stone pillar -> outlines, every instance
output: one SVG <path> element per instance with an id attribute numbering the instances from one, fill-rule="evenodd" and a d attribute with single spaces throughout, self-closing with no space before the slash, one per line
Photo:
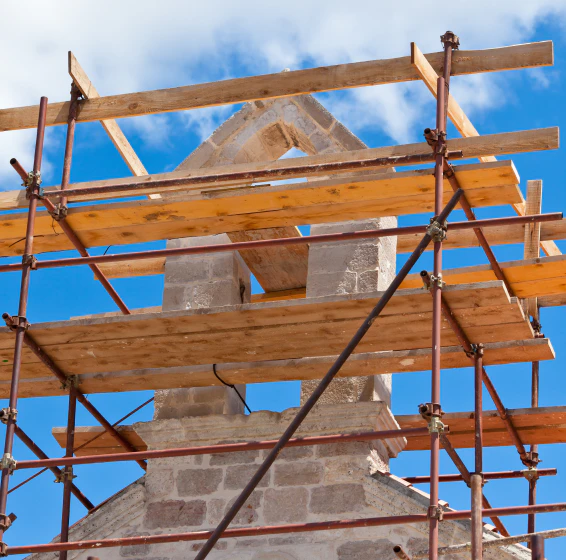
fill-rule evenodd
<path id="1" fill-rule="evenodd" d="M 337 243 L 327 243 L 310 245 L 309 252 L 307 286 L 306 297 L 316 297 L 344 294 L 366 293 L 385 290 L 394 278 L 396 266 L 396 237 L 388 237 L 379 239 L 356 240 Z M 391 397 L 391 375 L 377 375 L 368 377 L 336 378 L 324 393 L 319 402 L 329 404 L 333 403 L 365 401 L 383 401 L 390 405 Z M 394 227 L 398 224 L 395 217 L 382 218 L 311 226 L 311 235 Z M 305 402 L 319 382 L 318 380 L 302 381 L 301 390 L 301 403 Z"/>
<path id="2" fill-rule="evenodd" d="M 219 307 L 251 302 L 250 272 L 238 253 L 232 252 L 167 258 L 165 268 L 165 280 L 163 296 L 163 311 Z M 155 392 L 155 408 L 154 419 L 164 419 L 213 414 L 235 414 L 244 413 L 243 404 L 232 389 L 223 385 L 203 388 L 162 390 Z M 230 243 L 227 234 L 218 235 L 171 240 L 167 244 L 168 248 Z M 245 396 L 245 385 L 238 385 L 238 391 Z"/>

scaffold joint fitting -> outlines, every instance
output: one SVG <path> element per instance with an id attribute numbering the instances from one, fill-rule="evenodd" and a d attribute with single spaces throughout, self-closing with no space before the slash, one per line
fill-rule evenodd
<path id="1" fill-rule="evenodd" d="M 445 427 L 445 425 L 438 416 L 432 416 L 428 424 L 428 429 L 429 433 L 437 433 L 439 434 L 444 433 Z"/>
<path id="2" fill-rule="evenodd" d="M 0 541 L 0 557 L 7 557 L 8 555 L 8 547 L 6 543 Z"/>
<path id="3" fill-rule="evenodd" d="M 68 208 L 66 205 L 62 205 L 60 202 L 55 205 L 55 209 L 51 212 L 50 213 L 51 217 L 56 221 L 60 221 L 66 218 L 68 214 Z"/>
<path id="4" fill-rule="evenodd" d="M 68 480 L 72 480 L 78 477 L 73 473 L 73 467 L 71 466 L 66 466 L 57 474 L 55 479 L 54 482 L 57 483 L 64 483 Z"/>
<path id="5" fill-rule="evenodd" d="M 36 270 L 37 268 L 37 258 L 32 254 L 27 254 L 27 253 L 22 256 L 22 264 L 25 266 L 29 266 L 32 270 Z"/>
<path id="6" fill-rule="evenodd" d="M 442 521 L 443 519 L 443 515 L 444 511 L 441 506 L 437 505 L 435 506 L 429 506 L 428 510 L 427 511 L 427 517 L 430 519 L 437 519 L 438 521 Z"/>
<path id="7" fill-rule="evenodd" d="M 530 451 L 525 453 L 524 457 L 521 457 L 522 463 L 530 469 L 532 468 L 536 469 L 537 465 L 543 461 L 539 458 L 539 454 L 536 452 Z"/>
<path id="8" fill-rule="evenodd" d="M 425 420 L 429 421 L 430 418 L 435 417 L 441 418 L 444 414 L 444 412 L 441 408 L 441 405 L 438 403 L 421 403 L 418 408 L 419 413 Z"/>
<path id="9" fill-rule="evenodd" d="M 445 240 L 447 235 L 447 228 L 446 223 L 440 223 L 435 217 L 431 219 L 431 223 L 427 228 L 427 233 L 431 238 L 434 243 L 441 242 Z"/>
<path id="10" fill-rule="evenodd" d="M 445 287 L 445 283 L 442 279 L 442 273 L 439 273 L 438 276 L 437 276 L 433 274 L 430 275 L 430 286 L 431 288 L 435 286 L 436 286 L 441 289 Z"/>
<path id="11" fill-rule="evenodd" d="M 14 422 L 17 420 L 17 416 L 18 412 L 17 410 L 18 409 L 6 407 L 8 408 L 4 408 L 0 409 L 0 422 L 6 425 L 11 418 Z"/>
<path id="12" fill-rule="evenodd" d="M 65 381 L 61 383 L 61 389 L 66 390 L 70 389 L 72 387 L 77 388 L 79 385 L 79 377 L 76 375 L 71 375 L 66 378 Z"/>
<path id="13" fill-rule="evenodd" d="M 460 43 L 459 37 L 452 31 L 448 31 L 440 37 L 442 43 L 445 47 L 448 45 L 452 47 L 452 49 L 457 50 L 459 49 Z"/>
<path id="14" fill-rule="evenodd" d="M 22 316 L 12 316 L 8 320 L 5 313 L 4 317 L 6 321 L 7 326 L 12 330 L 16 331 L 18 328 L 22 328 L 26 330 L 30 327 L 30 323 L 28 322 L 26 317 Z"/>
<path id="15" fill-rule="evenodd" d="M 0 470 L 8 470 L 10 475 L 11 475 L 17 466 L 17 462 L 10 453 L 4 453 L 0 462 Z"/>
<path id="16" fill-rule="evenodd" d="M 534 464 L 533 466 L 529 466 L 527 469 L 522 471 L 524 477 L 529 481 L 535 481 L 539 479 L 540 477 L 537 467 Z"/>
<path id="17" fill-rule="evenodd" d="M 8 530 L 13 523 L 17 518 L 17 516 L 13 513 L 12 513 L 8 515 L 4 514 L 0 514 L 0 531 L 4 532 Z"/>

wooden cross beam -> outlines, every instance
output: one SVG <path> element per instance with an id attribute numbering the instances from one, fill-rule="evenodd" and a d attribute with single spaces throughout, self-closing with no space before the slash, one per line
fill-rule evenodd
<path id="1" fill-rule="evenodd" d="M 420 50 L 414 42 L 411 45 L 411 63 L 424 83 L 434 96 L 437 99 L 437 82 L 438 76 L 437 72 Z M 462 136 L 466 138 L 479 136 L 479 133 L 453 96 L 449 93 L 448 98 L 448 116 Z M 548 256 L 560 255 L 561 253 L 556 244 L 552 241 L 541 241 L 540 245 Z M 525 215 L 525 202 L 511 205 L 518 215 Z M 478 157 L 481 162 L 492 162 L 497 159 L 492 155 Z"/>
<path id="2" fill-rule="evenodd" d="M 149 174 L 116 121 L 112 119 L 99 120 L 102 126 L 134 176 L 144 176 Z M 82 95 L 85 100 L 100 98 L 100 95 L 72 52 L 68 51 L 68 71 L 75 84 L 79 89 Z M 152 194 L 148 198 L 162 198 L 157 194 Z"/>
<path id="3" fill-rule="evenodd" d="M 77 121 L 81 122 L 131 117 L 149 114 L 184 110 L 326 91 L 418 80 L 419 76 L 412 66 L 409 56 L 392 59 L 353 63 L 265 75 L 166 89 L 88 99 L 80 104 Z M 553 46 L 551 41 L 546 41 L 492 49 L 460 51 L 453 56 L 453 75 L 467 74 L 546 66 L 553 65 Z M 33 128 L 37 127 L 38 105 L 0 110 L 0 131 Z M 46 126 L 67 124 L 68 103 L 50 103 L 48 107 Z M 434 69 L 440 69 L 443 62 L 443 53 L 432 53 L 425 56 Z"/>

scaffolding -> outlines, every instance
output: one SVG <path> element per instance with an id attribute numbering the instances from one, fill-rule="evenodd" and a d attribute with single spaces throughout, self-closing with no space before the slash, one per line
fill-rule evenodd
<path id="1" fill-rule="evenodd" d="M 441 37 L 443 52 L 424 56 L 413 43 L 410 59 L 356 63 L 135 94 L 100 98 L 73 56 L 69 56 L 73 84 L 69 104 L 49 104 L 44 96 L 39 106 L 0 110 L 0 130 L 37 128 L 33 169 L 29 173 L 15 158 L 10 162 L 24 182 L 25 190 L 0 197 L 4 209 L 28 208 L 21 263 L 0 265 L 0 272 L 22 271 L 18 315 L 3 314 L 7 327 L 0 335 L 15 337 L 8 406 L 0 412 L 6 431 L 0 495 L 0 556 L 57 551 L 64 560 L 68 551 L 132 545 L 187 541 L 206 541 L 194 558 L 204 560 L 220 538 L 227 538 L 427 522 L 429 526 L 429 549 L 411 556 L 398 545 L 393 551 L 399 558 L 436 560 L 439 555 L 470 551 L 472 560 L 480 560 L 484 548 L 528 541 L 534 559 L 544 559 L 544 539 L 565 536 L 564 528 L 536 533 L 535 518 L 537 513 L 566 511 L 566 503 L 536 504 L 537 478 L 556 474 L 556 469 L 539 469 L 537 442 L 527 450 L 520 428 L 502 401 L 483 364 L 495 345 L 467 334 L 452 303 L 451 283 L 461 273 L 476 291 L 491 289 L 523 300 L 532 343 L 516 361 L 532 361 L 532 412 L 538 412 L 539 358 L 528 349 L 549 348 L 540 330 L 539 309 L 546 297 L 560 297 L 559 292 L 544 293 L 540 284 L 527 293 L 513 274 L 516 266 L 538 265 L 541 246 L 551 266 L 561 255 L 553 241 L 562 222 L 562 213 L 541 213 L 540 190 L 527 197 L 527 204 L 513 201 L 518 216 L 476 220 L 473 188 L 463 187 L 452 161 L 479 157 L 486 170 L 497 161 L 494 155 L 558 147 L 556 128 L 481 137 L 448 91 L 452 75 L 552 65 L 552 43 L 546 42 L 480 51 L 459 52 L 459 38 L 450 31 Z M 140 451 L 117 428 L 132 412 L 113 425 L 87 399 L 84 391 L 96 393 L 96 386 L 83 383 L 81 376 L 64 370 L 39 342 L 42 330 L 31 328 L 26 318 L 31 272 L 45 268 L 88 265 L 124 315 L 132 314 L 104 274 L 110 264 L 148 260 L 154 263 L 165 257 L 396 236 L 407 245 L 417 240 L 416 247 L 324 376 L 279 440 Z M 70 202 L 148 195 L 153 198 L 164 192 L 188 192 L 203 188 L 246 187 L 272 179 L 329 176 L 424 163 L 434 163 L 434 187 L 429 194 L 434 214 L 429 224 L 415 226 L 129 253 L 89 256 L 87 242 L 71 227 Z M 149 177 L 115 123 L 111 119 L 410 80 L 422 80 L 437 98 L 436 126 L 423 132 L 427 143 L 289 160 Z M 394 436 L 422 442 L 430 449 L 430 476 L 407 478 L 408 483 L 430 483 L 430 503 L 427 513 L 400 516 L 334 520 L 299 524 L 230 528 L 230 524 L 284 447 L 319 445 L 341 442 L 385 440 Z M 149 459 L 269 449 L 265 459 L 215 530 L 69 542 L 69 515 L 72 494 L 91 512 L 95 507 L 74 483 L 73 465 L 134 461 L 145 471 Z M 430 401 L 418 407 L 426 427 L 402 426 L 397 430 L 305 437 L 294 437 L 298 428 L 393 298 L 416 298 L 429 291 L 432 304 L 432 346 L 425 359 L 432 362 Z M 60 543 L 10 546 L 2 538 L 15 518 L 6 511 L 9 491 L 10 476 L 16 471 L 35 468 L 50 469 L 64 485 Z M 22 357 L 27 350 L 53 375 L 53 384 L 27 380 L 23 396 L 67 394 L 69 401 L 64 458 L 49 458 L 18 425 L 17 410 L 21 387 Z M 460 367 L 467 360 L 474 368 L 473 446 L 476 455 L 473 471 L 468 470 L 451 441 L 458 421 L 442 411 L 440 393 L 441 366 L 448 352 L 442 345 L 442 320 L 447 322 L 460 347 L 451 359 Z M 69 184 L 76 122 L 101 120 L 137 179 L 101 181 L 82 185 Z M 483 467 L 484 429 L 483 386 L 489 392 L 505 430 L 527 470 L 487 473 Z M 67 124 L 63 173 L 60 188 L 41 187 L 41 168 L 45 127 Z M 87 454 L 91 439 L 76 447 L 75 424 L 77 401 L 88 410 L 122 451 L 108 454 Z M 526 477 L 529 488 L 527 505 L 493 508 L 483 494 L 484 481 Z M 34 246 L 34 227 L 43 214 L 55 220 L 81 258 L 38 259 L 35 254 L 55 250 L 45 238 Z M 443 270 L 442 256 L 448 233 L 454 233 L 453 246 L 481 246 L 490 266 L 457 272 Z M 513 240 L 514 227 L 527 232 L 529 252 L 518 265 L 498 263 L 489 240 L 494 230 Z M 471 509 L 446 512 L 439 502 L 439 482 L 463 480 L 471 489 Z M 471 543 L 439 548 L 439 525 L 446 520 L 471 519 Z M 500 517 L 528 513 L 528 534 L 510 536 Z M 428 246 L 433 245 L 433 270 L 413 279 L 409 274 Z M 20 438 L 39 459 L 16 461 L 13 454 L 14 437 Z M 459 475 L 439 475 L 440 447 L 445 449 L 459 471 Z M 484 542 L 482 518 L 490 517 L 503 538 Z M 447 141 L 447 118 L 452 120 L 464 138 Z M 458 205 L 464 210 L 467 222 L 449 222 L 447 218 Z M 486 288 L 475 275 L 494 274 L 496 282 Z M 415 207 L 408 204 L 400 213 L 416 213 Z M 471 231 L 476 240 L 457 236 Z M 38 214 L 38 204 L 43 204 L 48 213 Z M 418 295 L 410 281 L 422 284 Z M 507 353 L 518 352 L 512 345 L 505 346 Z M 453 192 L 445 193 L 445 179 Z M 342 182 L 356 181 L 355 174 Z M 492 176 L 482 179 L 488 187 Z M 421 198 L 416 203 L 422 213 Z"/>

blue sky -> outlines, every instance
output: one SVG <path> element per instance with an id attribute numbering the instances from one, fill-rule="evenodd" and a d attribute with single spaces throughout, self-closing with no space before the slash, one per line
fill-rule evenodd
<path id="1" fill-rule="evenodd" d="M 28 11 L 10 5 L 12 26 L 0 35 L 9 55 L 0 90 L 1 107 L 34 104 L 43 93 L 53 101 L 66 100 L 70 83 L 66 71 L 66 51 L 72 49 L 102 94 L 118 93 L 325 64 L 408 55 L 410 41 L 416 41 L 424 52 L 440 50 L 438 38 L 449 27 L 461 36 L 462 48 L 484 48 L 521 42 L 553 39 L 555 46 L 555 67 L 546 69 L 454 78 L 453 91 L 481 134 L 563 125 L 566 116 L 563 101 L 566 44 L 563 40 L 566 2 L 475 2 L 472 10 L 457 1 L 442 18 L 436 18 L 427 3 L 408 2 L 382 12 L 373 3 L 363 6 L 366 12 L 345 9 L 329 1 L 312 26 L 317 2 L 300 3 L 289 0 L 287 11 L 275 5 L 269 13 L 258 13 L 260 4 L 250 1 L 237 8 L 225 2 L 209 2 L 206 7 L 172 2 L 150 21 L 132 12 L 125 1 L 111 20 L 89 11 L 90 24 L 79 30 L 72 19 L 49 16 L 38 3 L 31 17 L 41 31 L 22 42 L 16 34 L 20 23 L 30 24 Z M 317 95 L 319 99 L 370 146 L 419 141 L 423 129 L 434 122 L 434 103 L 423 83 L 412 83 Z M 219 124 L 238 108 L 230 107 L 123 120 L 124 130 L 150 174 L 171 170 Z M 33 272 L 28 317 L 34 323 L 114 310 L 114 304 L 85 267 Z M 19 518 L 6 537 L 10 544 L 48 542 L 59 530 L 61 486 L 53 483 L 48 472 L 9 496 L 9 507 Z M 128 170 L 98 122 L 78 126 L 71 181 L 129 176 Z M 544 180 L 543 211 L 564 210 L 561 150 L 513 156 L 524 192 L 527 178 Z M 66 423 L 66 398 L 20 400 L 19 423 L 51 457 L 62 454 L 49 431 Z M 543 330 L 557 350 L 557 360 L 541 364 L 541 406 L 562 406 L 566 395 L 563 380 L 566 337 L 560 321 L 561 308 L 542 310 Z M 137 465 L 116 464 L 78 467 L 77 485 L 97 504 L 142 474 Z M 491 376 L 508 409 L 530 405 L 530 363 L 491 368 Z M 15 156 L 27 167 L 31 167 L 32 132 L 0 134 L 0 190 L 19 189 L 19 181 L 6 162 Z M 394 376 L 393 411 L 399 414 L 414 414 L 419 403 L 430 399 L 430 372 Z M 299 383 L 249 385 L 247 400 L 252 410 L 281 410 L 299 404 Z M 472 410 L 473 372 L 469 369 L 444 371 L 442 379 L 442 404 L 446 411 Z M 566 454 L 563 446 L 541 446 L 542 467 L 559 467 L 559 477 L 539 482 L 539 502 L 566 501 Z M 161 304 L 162 277 L 114 280 L 113 283 L 130 308 Z M 60 181 L 65 131 L 61 127 L 47 131 L 44 174 L 45 185 Z M 93 395 L 92 400 L 112 422 L 147 399 L 152 393 Z M 495 506 L 526 504 L 526 481 L 489 482 L 485 493 Z M 428 453 L 404 453 L 390 464 L 395 475 L 428 474 Z M 485 451 L 485 470 L 521 469 L 521 464 L 513 448 L 494 448 Z M 19 274 L 0 276 L 1 311 L 16 312 Z M 481 251 L 471 249 L 445 253 L 445 266 L 454 267 L 487 262 Z M 444 484 L 440 496 L 456 508 L 469 508 L 468 489 L 462 484 Z M 566 514 L 539 515 L 538 528 L 566 526 Z M 522 246 L 495 247 L 500 261 L 522 258 Z M 512 533 L 526 532 L 526 517 L 506 518 L 505 523 Z M 564 540 L 547 543 L 547 558 L 560 558 L 566 547 Z M 480 217 L 511 215 L 510 207 L 478 211 Z M 95 425 L 91 417 L 79 407 L 77 425 Z M 400 219 L 400 224 L 425 223 L 428 215 Z M 17 459 L 32 458 L 18 442 L 14 452 Z M 456 472 L 447 456 L 442 456 L 442 472 Z M 71 517 L 76 520 L 86 512 L 74 501 Z M 153 412 L 149 406 L 132 420 L 149 420 Z M 430 258 L 425 256 L 415 269 L 430 268 Z M 471 452 L 461 451 L 469 466 L 473 465 Z M 161 242 L 143 245 L 144 249 L 164 246 Z M 111 251 L 134 250 L 134 246 L 120 246 Z M 62 14 L 72 4 L 59 1 Z M 39 26 L 41 17 L 47 18 L 47 30 Z M 494 408 L 486 393 L 484 407 Z M 172 17 L 173 9 L 179 9 L 183 17 Z M 557 243 L 565 253 L 566 242 Z"/>

